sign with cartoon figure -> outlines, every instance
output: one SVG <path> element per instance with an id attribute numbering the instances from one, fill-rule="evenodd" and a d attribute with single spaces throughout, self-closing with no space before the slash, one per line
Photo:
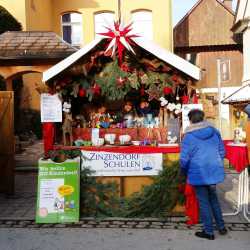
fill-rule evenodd
<path id="1" fill-rule="evenodd" d="M 68 160 L 62 163 L 56 163 L 50 160 L 39 160 L 38 188 L 36 220 L 37 223 L 52 223 L 75 222 L 79 221 L 79 206 L 80 166 L 80 159 L 79 157 L 73 160 Z"/>
<path id="2" fill-rule="evenodd" d="M 82 163 L 82 167 L 86 167 L 93 170 L 93 176 L 149 176 L 158 175 L 162 169 L 163 157 L 161 153 L 149 154 L 127 153 L 113 153 L 109 152 L 87 151 L 82 151 L 83 160 Z"/>

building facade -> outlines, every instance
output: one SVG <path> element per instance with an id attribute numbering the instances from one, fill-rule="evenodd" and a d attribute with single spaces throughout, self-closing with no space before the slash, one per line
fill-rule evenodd
<path id="1" fill-rule="evenodd" d="M 234 127 L 238 125 L 234 110 L 227 105 L 220 105 L 220 101 L 240 87 L 242 79 L 243 60 L 242 55 L 242 46 L 238 41 L 231 29 L 234 23 L 235 15 L 232 9 L 232 1 L 228 0 L 223 1 L 215 0 L 200 0 L 174 28 L 174 48 L 175 52 L 198 66 L 202 69 L 202 74 L 201 79 L 197 84 L 207 117 L 222 131 L 224 138 L 231 138 Z"/>
<path id="2" fill-rule="evenodd" d="M 7 9 L 18 21 L 22 23 L 23 30 L 28 31 L 53 31 L 75 46 L 83 46 L 93 40 L 97 35 L 97 33 L 103 30 L 103 24 L 113 23 L 113 19 L 118 19 L 118 0 L 59 0 L 14 0 L 10 1 L 6 0 L 0 0 L 0 5 Z M 151 0 L 138 0 L 134 1 L 128 0 L 121 0 L 121 8 L 122 18 L 125 23 L 134 22 L 134 29 L 137 33 L 147 37 L 168 50 L 172 50 L 172 9 L 171 4 L 172 0 L 158 0 L 157 4 Z"/>

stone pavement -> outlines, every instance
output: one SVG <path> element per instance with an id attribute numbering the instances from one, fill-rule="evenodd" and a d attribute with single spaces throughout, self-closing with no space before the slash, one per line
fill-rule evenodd
<path id="1" fill-rule="evenodd" d="M 43 151 L 43 145 L 42 141 L 35 141 L 34 144 L 30 145 L 27 146 L 22 152 L 15 155 L 16 170 L 35 170 L 37 169 L 37 165 L 38 159 L 42 157 Z"/>
<path id="2" fill-rule="evenodd" d="M 85 250 L 216 250 L 249 250 L 250 243 L 249 232 L 229 232 L 229 234 L 225 236 L 216 235 L 216 239 L 212 241 L 197 238 L 194 236 L 194 230 L 179 230 L 171 229 L 165 230 L 153 229 L 113 229 L 111 228 L 107 229 L 65 228 L 54 228 L 24 229 L 13 228 L 7 229 L 0 229 L 0 250 Z"/>

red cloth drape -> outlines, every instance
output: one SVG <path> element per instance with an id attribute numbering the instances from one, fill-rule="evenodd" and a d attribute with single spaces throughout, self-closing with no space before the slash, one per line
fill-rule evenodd
<path id="1" fill-rule="evenodd" d="M 248 156 L 248 150 L 247 146 L 233 146 L 229 144 L 233 142 L 231 141 L 224 141 L 225 148 L 226 154 L 225 158 L 228 159 L 229 162 L 236 171 L 240 173 L 241 172 L 247 167 L 249 163 Z"/>
<path id="2" fill-rule="evenodd" d="M 43 127 L 43 135 L 44 149 L 44 153 L 45 157 L 47 156 L 49 151 L 53 149 L 54 139 L 55 130 L 54 123 L 49 122 L 43 123 L 42 129 Z"/>
<path id="3" fill-rule="evenodd" d="M 187 183 L 185 187 L 185 193 L 184 191 L 185 197 L 185 213 L 188 218 L 189 219 L 185 222 L 189 225 L 191 225 L 198 224 L 199 220 L 199 207 L 198 200 L 197 200 L 194 188 L 189 184 Z"/>
<path id="4" fill-rule="evenodd" d="M 178 146 L 169 146 L 165 147 L 151 146 L 114 146 L 106 147 L 108 146 L 103 147 L 89 146 L 84 147 L 66 146 L 55 146 L 54 149 L 63 149 L 67 150 L 74 149 L 79 149 L 87 151 L 107 152 L 116 153 L 141 154 L 146 154 L 161 153 L 165 154 L 170 153 L 179 153 L 180 151 L 180 147 Z"/>

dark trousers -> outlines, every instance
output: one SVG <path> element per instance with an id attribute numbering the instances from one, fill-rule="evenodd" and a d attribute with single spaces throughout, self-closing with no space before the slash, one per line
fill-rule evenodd
<path id="1" fill-rule="evenodd" d="M 194 186 L 196 193 L 197 198 L 199 202 L 200 215 L 202 222 L 203 226 L 203 230 L 208 234 L 213 234 L 213 216 L 214 218 L 218 229 L 223 229 L 224 227 L 224 222 L 221 209 L 216 192 L 216 185 L 204 185 L 202 186 Z"/>

